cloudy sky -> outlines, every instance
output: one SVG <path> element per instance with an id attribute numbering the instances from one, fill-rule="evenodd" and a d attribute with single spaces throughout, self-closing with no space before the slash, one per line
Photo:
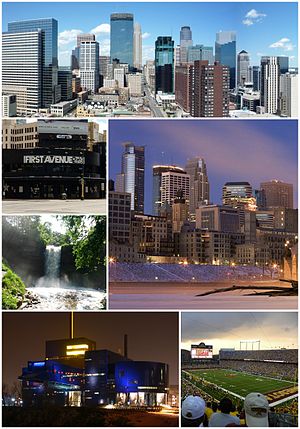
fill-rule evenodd
<path id="1" fill-rule="evenodd" d="M 181 325 L 182 329 L 182 335 L 181 348 L 190 350 L 191 344 L 198 344 L 202 341 L 209 345 L 213 345 L 213 353 L 217 353 L 220 348 L 234 348 L 239 349 L 240 345 L 240 341 L 249 340 L 261 340 L 260 349 L 269 349 L 285 347 L 290 348 L 297 348 L 298 344 L 297 340 L 298 336 L 297 332 L 298 321 L 296 312 L 195 312 L 183 312 Z"/>
<path id="2" fill-rule="evenodd" d="M 71 51 L 76 44 L 76 38 L 78 34 L 88 32 L 96 34 L 100 47 L 100 55 L 109 55 L 110 47 L 110 13 L 123 12 L 133 13 L 135 21 L 141 24 L 143 36 L 143 60 L 153 59 L 155 39 L 159 36 L 168 35 L 173 37 L 175 44 L 179 44 L 179 37 L 180 27 L 186 25 L 191 26 L 194 44 L 202 44 L 214 47 L 216 31 L 233 30 L 237 32 L 237 52 L 243 49 L 249 52 L 254 65 L 259 63 L 261 55 L 286 55 L 290 57 L 290 65 L 297 66 L 297 2 L 245 2 L 199 3 L 177 2 L 172 4 L 164 2 L 156 3 L 127 2 L 122 3 L 98 2 L 60 2 L 52 3 L 44 2 L 3 2 L 3 31 L 7 31 L 7 23 L 16 20 L 51 17 L 58 19 L 59 33 L 59 65 L 69 65 Z"/>
<path id="3" fill-rule="evenodd" d="M 210 201 L 217 204 L 221 204 L 222 187 L 226 181 L 249 181 L 254 189 L 259 189 L 261 182 L 273 179 L 278 179 L 294 185 L 294 207 L 297 207 L 297 121 L 293 120 L 175 120 L 118 120 L 109 120 L 110 178 L 114 179 L 121 169 L 122 143 L 126 141 L 131 141 L 137 145 L 145 145 L 145 213 L 151 213 L 152 207 L 152 166 L 156 164 L 173 164 L 184 167 L 188 158 L 199 156 L 204 158 L 206 162 L 211 192 Z"/>

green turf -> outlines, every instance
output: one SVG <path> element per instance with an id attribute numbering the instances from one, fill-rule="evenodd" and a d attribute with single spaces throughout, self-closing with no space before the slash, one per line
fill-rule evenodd
<path id="1" fill-rule="evenodd" d="M 231 370 L 215 369 L 211 370 L 207 369 L 187 371 L 195 377 L 203 379 L 229 391 L 244 397 L 249 393 L 254 392 L 259 392 L 265 394 L 269 393 L 273 391 L 293 386 L 293 383 L 282 380 L 277 380 L 270 378 L 247 374 L 242 372 L 236 372 Z"/>

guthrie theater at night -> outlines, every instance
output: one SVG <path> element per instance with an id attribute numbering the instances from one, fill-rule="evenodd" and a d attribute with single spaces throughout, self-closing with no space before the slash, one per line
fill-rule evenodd
<path id="1" fill-rule="evenodd" d="M 106 136 L 100 133 L 98 124 L 87 120 L 66 120 L 40 119 L 35 122 L 27 122 L 23 120 L 4 120 L 2 132 L 3 154 L 3 199 L 58 199 L 62 198 L 75 199 L 94 199 L 105 198 L 106 190 Z"/>

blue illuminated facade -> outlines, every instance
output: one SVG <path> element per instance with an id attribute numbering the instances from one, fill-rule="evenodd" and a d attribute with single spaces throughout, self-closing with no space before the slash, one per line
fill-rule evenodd
<path id="1" fill-rule="evenodd" d="M 120 63 L 127 64 L 129 65 L 129 68 L 133 68 L 133 36 L 134 32 L 133 15 L 129 13 L 113 13 L 110 18 L 111 30 L 110 37 L 111 41 L 110 50 L 110 55 L 111 61 L 118 59 Z"/>
<path id="2" fill-rule="evenodd" d="M 69 406 L 83 406 L 92 407 L 112 404 L 117 405 L 155 406 L 167 403 L 167 396 L 169 389 L 169 372 L 167 364 L 158 362 L 142 361 L 134 361 L 120 354 L 104 349 L 95 351 L 95 343 L 85 338 L 77 338 L 68 340 L 47 341 L 46 346 L 46 359 L 42 361 L 29 361 L 27 367 L 23 368 L 22 374 L 19 378 L 22 382 L 23 407 L 46 405 Z"/>
<path id="3" fill-rule="evenodd" d="M 42 58 L 43 64 L 42 69 L 42 107 L 50 107 L 50 105 L 60 101 L 60 88 L 58 85 L 58 21 L 52 18 L 47 18 L 43 19 L 36 19 L 32 20 L 16 21 L 8 23 L 8 32 L 16 33 L 40 30 L 42 31 Z"/>

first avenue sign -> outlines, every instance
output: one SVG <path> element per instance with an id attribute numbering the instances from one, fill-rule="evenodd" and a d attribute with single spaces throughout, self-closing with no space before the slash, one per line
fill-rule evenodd
<path id="1" fill-rule="evenodd" d="M 85 158 L 80 156 L 57 155 L 24 155 L 23 158 L 23 163 L 26 164 L 85 164 Z"/>

